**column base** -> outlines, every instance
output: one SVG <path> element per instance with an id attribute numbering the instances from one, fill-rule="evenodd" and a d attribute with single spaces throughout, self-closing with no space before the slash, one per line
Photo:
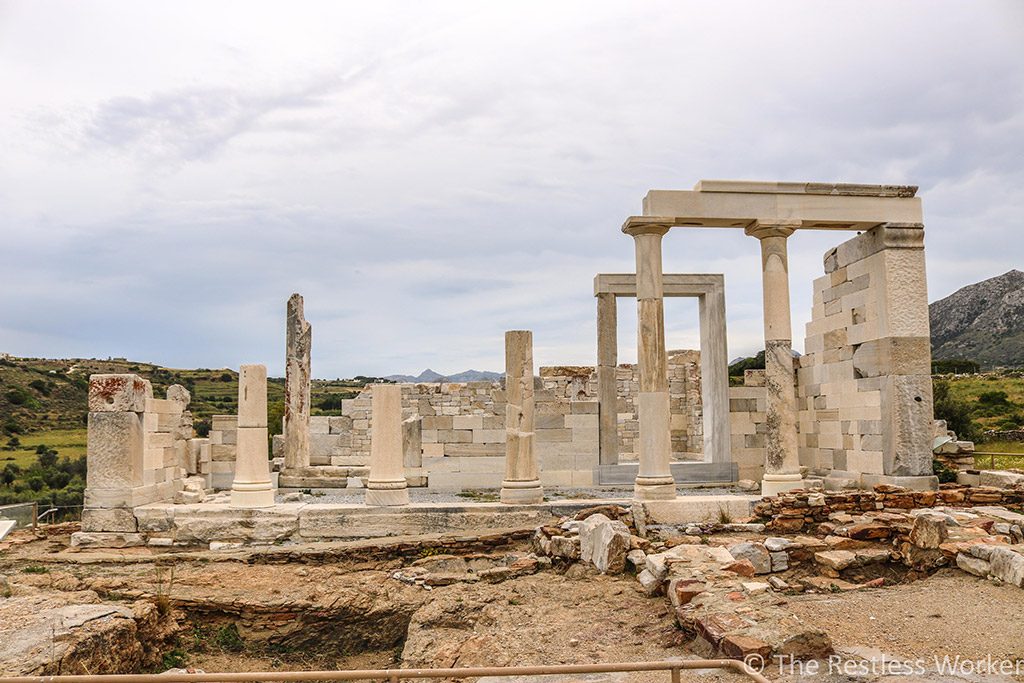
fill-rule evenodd
<path id="1" fill-rule="evenodd" d="M 774 496 L 778 494 L 805 487 L 804 481 L 799 473 L 791 474 L 767 474 L 763 476 L 761 492 L 762 497 Z"/>
<path id="2" fill-rule="evenodd" d="M 231 505 L 234 507 L 257 508 L 270 507 L 275 505 L 274 492 L 269 481 L 258 488 L 232 488 L 231 493 Z"/>
<path id="3" fill-rule="evenodd" d="M 366 506 L 380 506 L 385 507 L 406 506 L 410 504 L 409 494 L 407 488 L 387 489 L 367 488 L 364 502 Z"/>
<path id="4" fill-rule="evenodd" d="M 672 474 L 667 476 L 653 477 L 638 476 L 634 483 L 634 499 L 643 501 L 646 500 L 673 500 L 677 497 L 676 490 L 676 484 Z"/>
<path id="5" fill-rule="evenodd" d="M 500 490 L 499 499 L 502 504 L 538 504 L 544 502 L 544 497 L 543 488 L 539 480 L 519 481 L 514 481 L 504 480 Z"/>

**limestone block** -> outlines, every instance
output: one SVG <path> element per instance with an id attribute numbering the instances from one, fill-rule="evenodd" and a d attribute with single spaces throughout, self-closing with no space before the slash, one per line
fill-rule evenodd
<path id="1" fill-rule="evenodd" d="M 887 375 L 930 375 L 930 342 L 928 337 L 887 337 L 862 343 L 854 353 L 853 362 L 855 370 L 860 377 L 873 377 Z"/>
<path id="2" fill-rule="evenodd" d="M 962 552 L 957 554 L 956 559 L 956 563 L 959 568 L 971 574 L 984 578 L 990 574 L 991 570 L 991 566 L 989 562 L 983 559 L 977 558 Z"/>
<path id="3" fill-rule="evenodd" d="M 167 416 L 173 416 L 180 415 L 182 411 L 182 407 L 180 403 L 170 400 L 149 397 L 145 399 L 144 406 L 145 412 L 150 413 L 155 413 Z"/>
<path id="4" fill-rule="evenodd" d="M 630 549 L 631 534 L 625 524 L 617 520 L 613 521 L 601 514 L 595 514 L 586 519 L 580 524 L 579 533 L 581 548 L 581 561 L 590 562 L 602 573 L 620 573 L 625 570 L 626 556 Z"/>
<path id="5" fill-rule="evenodd" d="M 334 434 L 340 434 L 348 432 L 352 430 L 353 421 L 350 416 L 331 416 L 328 418 L 329 428 L 329 433 Z M 315 419 L 311 417 L 310 420 Z"/>
<path id="6" fill-rule="evenodd" d="M 476 429 L 473 433 L 473 443 L 493 443 L 502 444 L 506 442 L 506 429 Z"/>
<path id="7" fill-rule="evenodd" d="M 924 549 L 937 549 L 947 539 L 947 527 L 945 515 L 925 513 L 915 518 L 909 537 L 910 542 L 916 547 Z"/>
<path id="8" fill-rule="evenodd" d="M 901 476 L 930 476 L 932 472 L 932 424 L 933 415 L 932 384 L 930 375 L 912 375 L 908 376 L 895 376 L 884 378 L 881 393 L 881 413 L 887 419 L 883 433 L 885 474 Z"/>
<path id="9" fill-rule="evenodd" d="M 458 415 L 453 417 L 453 429 L 458 430 L 468 430 L 483 429 L 483 415 Z"/>
<path id="10" fill-rule="evenodd" d="M 238 418 L 234 415 L 213 415 L 211 421 L 211 431 L 234 431 L 238 425 Z"/>
<path id="11" fill-rule="evenodd" d="M 78 548 L 118 548 L 133 547 L 145 545 L 145 538 L 142 534 L 117 532 L 89 532 L 82 531 L 71 534 L 71 546 Z"/>
<path id="12" fill-rule="evenodd" d="M 183 385 L 175 384 L 168 387 L 165 395 L 167 400 L 171 401 L 179 405 L 181 410 L 185 410 L 191 402 L 191 394 Z"/>
<path id="13" fill-rule="evenodd" d="M 144 456 L 142 418 L 137 412 L 90 412 L 88 416 L 87 459 L 87 469 L 86 484 L 88 489 L 116 489 L 142 485 L 144 468 L 143 461 Z"/>
<path id="14" fill-rule="evenodd" d="M 762 544 L 749 542 L 744 542 L 729 546 L 728 549 L 733 558 L 737 560 L 746 560 L 750 561 L 754 568 L 756 574 L 766 574 L 772 571 L 771 557 L 767 549 Z"/>
<path id="15" fill-rule="evenodd" d="M 82 512 L 82 531 L 89 532 L 110 532 L 135 533 L 138 529 L 136 517 L 130 508 L 85 508 Z"/>
<path id="16" fill-rule="evenodd" d="M 146 399 L 153 396 L 152 387 L 149 381 L 133 374 L 95 374 L 90 376 L 88 399 L 89 412 L 144 412 Z"/>

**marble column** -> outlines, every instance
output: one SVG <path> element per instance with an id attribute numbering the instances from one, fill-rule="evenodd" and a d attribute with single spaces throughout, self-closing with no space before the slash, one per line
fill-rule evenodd
<path id="1" fill-rule="evenodd" d="M 638 360 L 640 380 L 638 399 L 639 443 L 639 469 L 634 488 L 635 497 L 639 500 L 670 500 L 676 497 L 675 483 L 671 471 L 670 405 L 664 321 L 662 252 L 662 239 L 671 226 L 651 224 L 631 227 L 623 230 L 635 240 L 638 325 Z"/>
<path id="2" fill-rule="evenodd" d="M 238 416 L 237 429 L 237 448 L 234 478 L 231 491 L 231 505 L 238 507 L 268 507 L 274 505 L 274 493 L 271 481 L 268 453 L 267 416 L 267 373 L 264 365 L 242 365 L 239 374 Z"/>
<path id="3" fill-rule="evenodd" d="M 286 366 L 285 405 L 283 419 L 284 443 L 284 467 L 288 469 L 309 468 L 310 458 L 311 338 L 311 325 L 304 319 L 304 304 L 302 296 L 296 293 L 288 299 L 286 323 Z"/>
<path id="4" fill-rule="evenodd" d="M 803 487 L 798 458 L 797 421 L 788 273 L 787 239 L 800 224 L 768 224 L 756 223 L 746 229 L 746 233 L 760 240 L 762 263 L 765 342 L 766 412 L 766 437 L 765 470 L 762 482 L 762 495 L 767 496 Z"/>
<path id="5" fill-rule="evenodd" d="M 615 295 L 608 292 L 597 294 L 597 342 L 598 358 L 597 371 L 599 414 L 599 465 L 618 465 L 619 443 L 617 428 L 618 422 L 617 375 L 617 304 Z"/>
<path id="6" fill-rule="evenodd" d="M 394 384 L 375 384 L 372 388 L 371 417 L 371 445 L 370 468 L 365 500 L 367 506 L 402 506 L 410 503 L 404 468 L 404 455 L 402 425 L 401 386 Z"/>
<path id="7" fill-rule="evenodd" d="M 506 331 L 505 340 L 506 371 L 505 376 L 506 410 L 506 452 L 505 475 L 500 492 L 500 502 L 510 504 L 530 504 L 543 502 L 543 490 L 539 477 L 539 466 L 534 450 L 534 385 L 532 331 Z"/>

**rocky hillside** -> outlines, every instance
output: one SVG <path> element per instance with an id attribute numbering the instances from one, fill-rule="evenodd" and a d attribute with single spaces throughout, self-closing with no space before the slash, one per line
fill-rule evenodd
<path id="1" fill-rule="evenodd" d="M 984 367 L 1024 365 L 1024 272 L 1012 270 L 1004 274 L 963 288 L 953 294 L 930 305 L 930 315 L 933 358 L 938 359 L 950 359 L 963 358 L 977 361 Z"/>

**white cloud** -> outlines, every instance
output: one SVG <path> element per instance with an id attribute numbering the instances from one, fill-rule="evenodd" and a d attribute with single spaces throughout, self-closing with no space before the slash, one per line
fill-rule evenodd
<path id="1" fill-rule="evenodd" d="M 502 331 L 522 327 L 534 329 L 538 364 L 594 362 L 594 273 L 632 270 L 632 243 L 618 229 L 649 188 L 689 188 L 700 177 L 919 183 L 925 203 L 932 296 L 1022 265 L 1017 226 L 1024 211 L 1024 67 L 1019 57 L 1024 32 L 1021 7 L 1012 3 L 664 3 L 372 3 L 8 3 L 0 6 L 0 124 L 6 153 L 0 165 L 0 349 L 27 355 L 126 356 L 180 366 L 218 366 L 260 361 L 281 372 L 284 301 L 293 290 L 303 292 L 314 329 L 315 375 L 502 368 Z M 665 240 L 666 271 L 726 273 L 730 356 L 757 350 L 761 331 L 757 244 L 734 231 L 676 231 Z M 794 335 L 799 343 L 822 253 L 840 236 L 802 233 L 791 240 Z M 696 320 L 686 303 L 668 304 L 671 347 L 696 340 Z M 620 301 L 622 360 L 634 355 L 635 315 Z"/>

